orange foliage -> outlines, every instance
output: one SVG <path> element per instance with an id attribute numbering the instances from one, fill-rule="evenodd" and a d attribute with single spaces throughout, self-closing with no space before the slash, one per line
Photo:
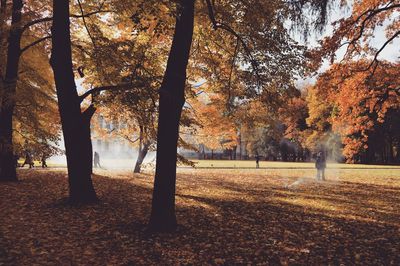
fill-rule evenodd
<path id="1" fill-rule="evenodd" d="M 354 70 L 370 65 L 369 61 L 359 61 L 350 63 L 343 65 L 334 65 L 326 73 L 321 76 L 309 95 L 310 107 L 310 116 L 307 121 L 317 129 L 322 130 L 327 126 L 331 125 L 333 130 L 341 135 L 344 146 L 343 154 L 351 163 L 359 152 L 368 148 L 367 142 L 370 132 L 374 131 L 374 126 L 378 124 L 382 124 L 385 120 L 388 109 L 400 109 L 400 93 L 399 89 L 400 83 L 398 77 L 400 73 L 399 64 L 394 64 L 386 62 L 382 62 L 376 69 L 373 76 L 368 72 L 364 71 L 362 72 Z M 317 95 L 318 101 L 312 99 Z"/>

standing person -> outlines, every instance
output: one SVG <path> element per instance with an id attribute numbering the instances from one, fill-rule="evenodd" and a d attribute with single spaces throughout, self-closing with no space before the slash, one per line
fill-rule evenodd
<path id="1" fill-rule="evenodd" d="M 324 153 L 320 151 L 317 155 L 315 166 L 317 170 L 317 174 L 316 179 L 319 180 L 325 181 L 325 175 L 326 161 L 326 157 Z"/>
<path id="2" fill-rule="evenodd" d="M 47 154 L 43 153 L 42 154 L 41 160 L 42 168 L 47 168 L 48 167 L 46 162 L 47 156 L 48 158 Z"/>
<path id="3" fill-rule="evenodd" d="M 94 154 L 94 167 L 97 168 L 97 167 L 101 168 L 100 162 L 100 158 L 98 153 L 96 151 Z"/>
<path id="4" fill-rule="evenodd" d="M 29 165 L 29 168 L 33 168 L 34 167 L 34 163 L 31 155 L 29 150 L 26 150 L 25 155 L 25 160 L 21 167 L 24 167 L 26 163 L 27 164 Z"/>
<path id="5" fill-rule="evenodd" d="M 258 154 L 255 156 L 256 164 L 256 168 L 259 168 L 259 163 L 260 157 Z"/>

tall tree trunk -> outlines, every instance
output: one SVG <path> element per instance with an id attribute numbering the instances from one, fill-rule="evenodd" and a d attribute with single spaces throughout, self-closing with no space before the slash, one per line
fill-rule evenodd
<path id="1" fill-rule="evenodd" d="M 6 9 L 7 0 L 1 0 L 0 3 L 0 13 L 5 13 Z"/>
<path id="2" fill-rule="evenodd" d="M 12 11 L 12 18 L 11 27 L 8 40 L 8 45 L 6 71 L 4 81 L 2 85 L 0 115 L 0 181 L 17 181 L 14 159 L 13 140 L 13 115 L 16 99 L 16 90 L 18 75 L 18 68 L 21 52 L 20 45 L 22 30 L 21 25 L 21 21 L 23 4 L 22 0 L 13 0 Z"/>
<path id="3" fill-rule="evenodd" d="M 93 186 L 91 177 L 92 169 L 92 146 L 90 132 L 90 120 L 95 111 L 93 104 L 85 111 L 81 114 L 80 103 L 74 79 L 71 50 L 69 10 L 69 0 L 53 0 L 52 50 L 51 59 L 51 64 L 54 74 L 57 92 L 58 102 L 61 120 L 67 158 L 69 185 L 69 197 L 70 203 L 75 204 L 89 203 L 97 201 L 96 193 Z"/>
<path id="4" fill-rule="evenodd" d="M 141 172 L 141 168 L 143 161 L 147 154 L 150 146 L 150 143 L 146 140 L 144 138 L 144 131 L 143 127 L 140 127 L 139 146 L 138 157 L 135 165 L 134 172 L 135 173 L 139 173 Z"/>
<path id="5" fill-rule="evenodd" d="M 175 210 L 175 196 L 176 174 L 177 150 L 177 145 L 179 134 L 179 124 L 181 113 L 185 100 L 186 69 L 188 63 L 193 34 L 194 20 L 194 6 L 195 0 L 180 0 L 179 4 L 173 40 L 163 81 L 160 89 L 159 112 L 157 139 L 157 151 L 156 168 L 152 204 L 152 209 L 148 227 L 149 231 L 164 232 L 175 231 L 177 224 Z"/>

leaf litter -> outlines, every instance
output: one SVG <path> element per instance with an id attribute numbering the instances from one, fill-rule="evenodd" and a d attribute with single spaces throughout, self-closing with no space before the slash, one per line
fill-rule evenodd
<path id="1" fill-rule="evenodd" d="M 176 211 L 179 224 L 177 232 L 170 234 L 147 234 L 144 228 L 150 213 L 153 176 L 149 174 L 101 171 L 92 177 L 100 200 L 98 204 L 75 207 L 68 206 L 63 201 L 68 195 L 66 172 L 62 170 L 36 171 L 19 171 L 20 183 L 0 183 L 0 265 L 222 265 L 245 264 L 272 265 L 310 264 L 314 265 L 345 264 L 376 265 L 399 265 L 400 237 L 400 178 L 394 177 L 392 173 L 377 173 L 369 171 L 368 175 L 352 171 L 333 181 L 319 182 L 302 177 L 301 182 L 296 183 L 298 172 L 283 174 L 279 172 L 241 171 L 194 170 L 180 171 L 177 181 Z M 389 186 L 385 181 L 385 175 L 391 181 Z"/>

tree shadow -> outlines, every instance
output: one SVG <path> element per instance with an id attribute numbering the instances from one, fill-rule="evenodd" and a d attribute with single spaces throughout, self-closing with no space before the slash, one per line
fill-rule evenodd
<path id="1" fill-rule="evenodd" d="M 398 256 L 400 248 L 399 213 L 395 211 L 381 216 L 382 220 L 372 219 L 367 213 L 369 200 L 380 200 L 383 207 L 390 205 L 398 209 L 399 201 L 395 194 L 398 188 L 344 182 L 337 184 L 310 183 L 311 189 L 307 186 L 289 190 L 281 185 L 267 183 L 256 186 L 235 181 L 207 177 L 179 175 L 178 180 L 176 212 L 180 226 L 174 234 L 147 234 L 145 229 L 150 212 L 152 179 L 145 175 L 136 175 L 131 178 L 113 178 L 102 175 L 94 175 L 93 179 L 100 201 L 98 205 L 84 206 L 77 208 L 54 204 L 67 193 L 65 173 L 45 173 L 34 177 L 24 176 L 25 181 L 9 193 L 0 186 L 2 208 L 6 210 L 0 221 L 5 247 L 13 259 L 11 264 L 110 264 L 114 265 L 169 264 L 269 264 L 273 265 L 302 264 L 324 265 L 329 264 L 395 265 L 400 263 Z M 324 209 L 282 200 L 294 198 L 306 201 L 321 200 L 332 202 L 348 208 L 352 212 L 361 212 L 358 216 L 338 215 L 337 211 Z"/>

